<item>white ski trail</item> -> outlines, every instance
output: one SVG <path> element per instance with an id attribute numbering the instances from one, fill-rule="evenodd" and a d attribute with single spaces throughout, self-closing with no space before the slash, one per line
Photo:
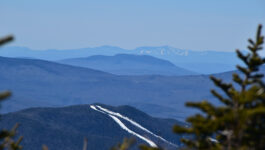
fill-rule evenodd
<path id="1" fill-rule="evenodd" d="M 117 117 L 109 114 L 110 117 L 118 124 L 119 124 L 120 127 L 125 130 L 129 133 L 132 134 L 145 141 L 152 147 L 157 147 L 157 145 L 152 141 L 140 135 L 126 127 Z"/>
<path id="2" fill-rule="evenodd" d="M 106 114 L 106 113 L 102 111 L 97 109 L 94 105 L 90 105 L 90 108 L 96 111 L 100 112 L 104 114 Z"/>
<path id="3" fill-rule="evenodd" d="M 122 115 L 119 113 L 111 111 L 98 105 L 96 105 L 99 109 L 105 112 L 114 116 L 120 117 L 121 118 L 129 122 L 135 126 L 143 130 L 161 140 L 175 147 L 179 147 L 177 145 L 173 143 L 168 141 L 162 137 L 155 134 L 149 130 L 142 126 L 138 123 L 127 117 Z"/>
<path id="4" fill-rule="evenodd" d="M 151 147 L 157 147 L 157 145 L 152 141 L 146 138 L 131 130 L 116 117 L 101 110 L 98 110 L 94 105 L 90 105 L 90 108 L 94 110 L 107 115 L 113 119 L 120 127 L 129 133 L 143 140 L 148 143 Z"/>

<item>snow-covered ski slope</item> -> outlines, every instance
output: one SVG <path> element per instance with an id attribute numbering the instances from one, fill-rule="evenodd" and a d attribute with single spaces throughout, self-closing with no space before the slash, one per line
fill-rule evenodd
<path id="1" fill-rule="evenodd" d="M 120 119 L 126 120 L 134 126 L 143 131 L 150 134 L 151 135 L 160 140 L 175 147 L 179 147 L 177 145 L 173 144 L 174 143 L 168 141 L 162 137 L 152 132 L 135 121 L 119 113 L 115 112 L 112 111 L 102 107 L 103 106 L 95 105 L 90 105 L 90 108 L 94 110 L 102 113 L 109 116 L 110 117 L 124 130 L 133 135 L 148 143 L 151 147 L 157 147 L 157 145 L 151 140 L 147 138 L 142 135 L 139 134 L 134 131 L 133 131 L 126 126 Z"/>

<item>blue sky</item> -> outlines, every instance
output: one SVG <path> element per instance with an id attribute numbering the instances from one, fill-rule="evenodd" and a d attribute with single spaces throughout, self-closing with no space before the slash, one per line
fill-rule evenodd
<path id="1" fill-rule="evenodd" d="M 9 45 L 18 46 L 24 46 L 36 49 L 66 49 L 101 46 L 106 45 L 118 46 L 124 48 L 131 49 L 141 46 L 154 46 L 169 45 L 181 49 L 204 50 L 231 51 L 237 48 L 245 49 L 247 43 L 247 39 L 254 36 L 258 24 L 261 23 L 265 26 L 265 0 L 93 0 L 47 0 L 43 1 L 31 0 L 0 0 L 0 15 L 1 19 L 0 26 L 0 35 L 10 34 L 11 33 L 15 35 L 16 41 Z"/>

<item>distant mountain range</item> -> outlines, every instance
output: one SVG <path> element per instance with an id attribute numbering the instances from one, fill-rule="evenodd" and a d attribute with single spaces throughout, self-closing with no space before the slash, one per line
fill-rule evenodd
<path id="1" fill-rule="evenodd" d="M 62 106 L 78 104 L 88 104 L 98 102 L 113 105 L 119 105 L 128 104 L 141 109 L 148 113 L 156 116 L 176 118 L 178 119 L 183 118 L 192 112 L 183 107 L 185 102 L 188 100 L 200 100 L 203 98 L 207 98 L 210 94 L 208 91 L 212 84 L 209 80 L 207 76 L 188 76 L 180 77 L 170 76 L 172 77 L 151 75 L 141 76 L 119 76 L 91 69 L 60 64 L 47 61 L 32 59 L 24 59 L 0 57 L 0 82 L 1 80 L 0 90 L 10 90 L 13 92 L 13 96 L 8 100 L 3 103 L 2 112 L 8 112 L 15 111 L 31 107 L 42 106 Z"/>
<path id="2" fill-rule="evenodd" d="M 184 106 L 185 102 L 190 101 L 199 101 L 207 99 L 216 104 L 218 104 L 217 100 L 213 98 L 209 90 L 215 87 L 207 75 L 183 76 L 166 76 L 156 75 L 134 76 L 119 76 L 91 69 L 80 67 L 76 67 L 42 60 L 0 57 L 0 82 L 0 91 L 9 89 L 13 92 L 13 96 L 2 104 L 1 112 L 11 112 L 31 107 L 42 106 L 64 106 L 78 104 L 88 104 L 97 102 L 112 105 L 131 105 L 154 116 L 170 118 L 174 118 L 179 120 L 183 120 L 188 116 L 194 113 L 195 109 L 189 109 Z M 217 74 L 214 76 L 219 76 L 226 80 L 231 80 L 232 71 L 227 73 Z"/>
<path id="3" fill-rule="evenodd" d="M 110 56 L 96 55 L 88 57 L 80 58 L 66 59 L 59 61 L 60 63 L 67 64 L 75 66 L 90 68 L 99 70 L 119 75 L 169 75 L 174 76 L 172 75 L 178 76 L 189 75 L 193 75 L 197 74 L 193 72 L 176 66 L 170 62 L 165 60 L 159 59 L 151 56 L 145 55 L 120 54 L 118 54 L 114 56 Z"/>
<path id="4" fill-rule="evenodd" d="M 169 61 L 179 67 L 199 73 L 206 74 L 216 73 L 234 70 L 235 69 L 235 65 L 240 63 L 237 58 L 235 52 L 228 52 L 206 51 L 202 51 L 182 50 L 167 46 L 155 47 L 141 47 L 131 50 L 123 49 L 118 47 L 106 46 L 90 48 L 77 49 L 61 50 L 32 50 L 28 48 L 22 47 L 4 47 L 0 52 L 0 56 L 11 57 L 22 57 L 39 59 L 56 61 L 66 59 L 85 57 L 96 55 L 100 55 L 111 56 L 118 54 L 127 54 L 144 55 L 148 55 L 152 56 Z"/>
<path id="5" fill-rule="evenodd" d="M 184 126 L 188 124 L 171 119 L 166 119 L 154 118 L 130 106 L 124 106 L 114 107 L 101 104 L 94 104 L 90 105 L 82 105 L 59 108 L 32 108 L 8 114 L 1 116 L 0 127 L 3 128 L 10 129 L 17 121 L 20 125 L 18 129 L 18 136 L 22 135 L 23 137 L 22 145 L 24 149 L 31 150 L 41 149 L 43 143 L 53 150 L 75 150 L 82 149 L 84 138 L 87 138 L 88 144 L 87 142 L 88 149 L 95 150 L 104 150 L 109 149 L 114 146 L 123 141 L 123 138 L 134 138 L 137 142 L 134 147 L 135 150 L 138 144 L 145 144 L 154 147 L 160 146 L 170 150 L 179 148 L 181 135 L 177 135 L 172 132 L 172 127 L 176 124 Z"/>

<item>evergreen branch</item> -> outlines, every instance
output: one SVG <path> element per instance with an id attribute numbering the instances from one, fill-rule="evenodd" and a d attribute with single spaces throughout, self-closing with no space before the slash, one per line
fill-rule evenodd
<path id="1" fill-rule="evenodd" d="M 214 150 L 229 149 L 227 150 L 240 149 L 248 149 L 252 150 L 257 149 L 265 149 L 265 99 L 265 84 L 263 81 L 264 74 L 258 73 L 259 69 L 265 62 L 265 58 L 261 58 L 257 52 L 262 49 L 262 45 L 264 41 L 264 36 L 261 35 L 261 25 L 259 25 L 257 31 L 256 40 L 248 39 L 250 44 L 248 47 L 250 52 L 246 56 L 238 50 L 236 51 L 238 56 L 246 65 L 247 67 L 237 66 L 238 70 L 244 74 L 244 79 L 237 74 L 233 74 L 233 81 L 237 83 L 242 88 L 239 90 L 235 89 L 231 83 L 223 83 L 222 80 L 211 76 L 211 79 L 217 87 L 221 89 L 229 98 L 226 98 L 214 90 L 210 92 L 223 103 L 226 105 L 222 106 L 215 106 L 205 101 L 197 103 L 191 102 L 186 103 L 187 106 L 197 108 L 204 112 L 204 115 L 197 114 L 185 120 L 192 125 L 188 128 L 178 126 L 174 126 L 174 132 L 193 134 L 195 138 L 187 139 L 182 139 L 182 142 L 189 148 L 199 150 L 209 149 Z M 217 137 L 218 143 L 214 143 L 209 140 L 209 137 L 213 137 Z"/>
<path id="2" fill-rule="evenodd" d="M 237 48 L 236 52 L 238 57 L 248 66 L 249 64 L 248 59 L 250 56 L 250 54 L 247 54 L 245 57 Z"/>
<path id="3" fill-rule="evenodd" d="M 0 46 L 1 46 L 7 43 L 12 41 L 13 39 L 14 41 L 14 37 L 11 35 L 1 38 L 0 39 Z"/>
<path id="4" fill-rule="evenodd" d="M 259 23 L 257 32 L 256 37 L 256 45 L 259 45 L 263 44 L 263 39 L 265 38 L 261 35 L 262 25 L 260 24 Z"/>
<path id="5" fill-rule="evenodd" d="M 229 98 L 233 98 L 233 93 L 232 95 L 231 90 L 235 89 L 234 88 L 232 84 L 230 82 L 229 84 L 223 83 L 221 79 L 218 79 L 212 76 L 210 76 L 210 78 L 214 83 L 215 85 L 223 90 Z"/>
<path id="6" fill-rule="evenodd" d="M 147 145 L 140 145 L 139 148 L 141 150 L 163 150 L 163 149 L 159 147 L 160 148 L 145 146 Z"/>
<path id="7" fill-rule="evenodd" d="M 241 79 L 241 78 L 238 74 L 234 73 L 233 76 L 233 81 L 237 83 L 242 86 L 244 83 L 243 79 Z"/>
<path id="8" fill-rule="evenodd" d="M 215 97 L 216 97 L 223 103 L 230 106 L 232 105 L 232 102 L 228 99 L 223 98 L 219 93 L 212 89 L 211 92 Z"/>
<path id="9" fill-rule="evenodd" d="M 206 114 L 215 115 L 216 110 L 215 107 L 208 102 L 207 101 L 204 101 L 200 102 L 188 102 L 187 101 L 186 106 L 190 107 L 194 107 L 199 109 L 206 113 Z"/>
<path id="10" fill-rule="evenodd" d="M 178 133 L 188 133 L 192 134 L 193 132 L 194 131 L 190 128 L 183 127 L 178 125 L 174 125 L 173 128 L 173 132 Z"/>
<path id="11" fill-rule="evenodd" d="M 248 77 L 250 74 L 250 70 L 249 72 L 248 68 L 242 67 L 238 65 L 237 66 L 236 65 L 237 69 L 243 73 Z"/>
<path id="12" fill-rule="evenodd" d="M 0 101 L 4 100 L 5 99 L 10 96 L 11 96 L 11 92 L 7 91 L 3 92 L 1 92 L 0 95 Z"/>

